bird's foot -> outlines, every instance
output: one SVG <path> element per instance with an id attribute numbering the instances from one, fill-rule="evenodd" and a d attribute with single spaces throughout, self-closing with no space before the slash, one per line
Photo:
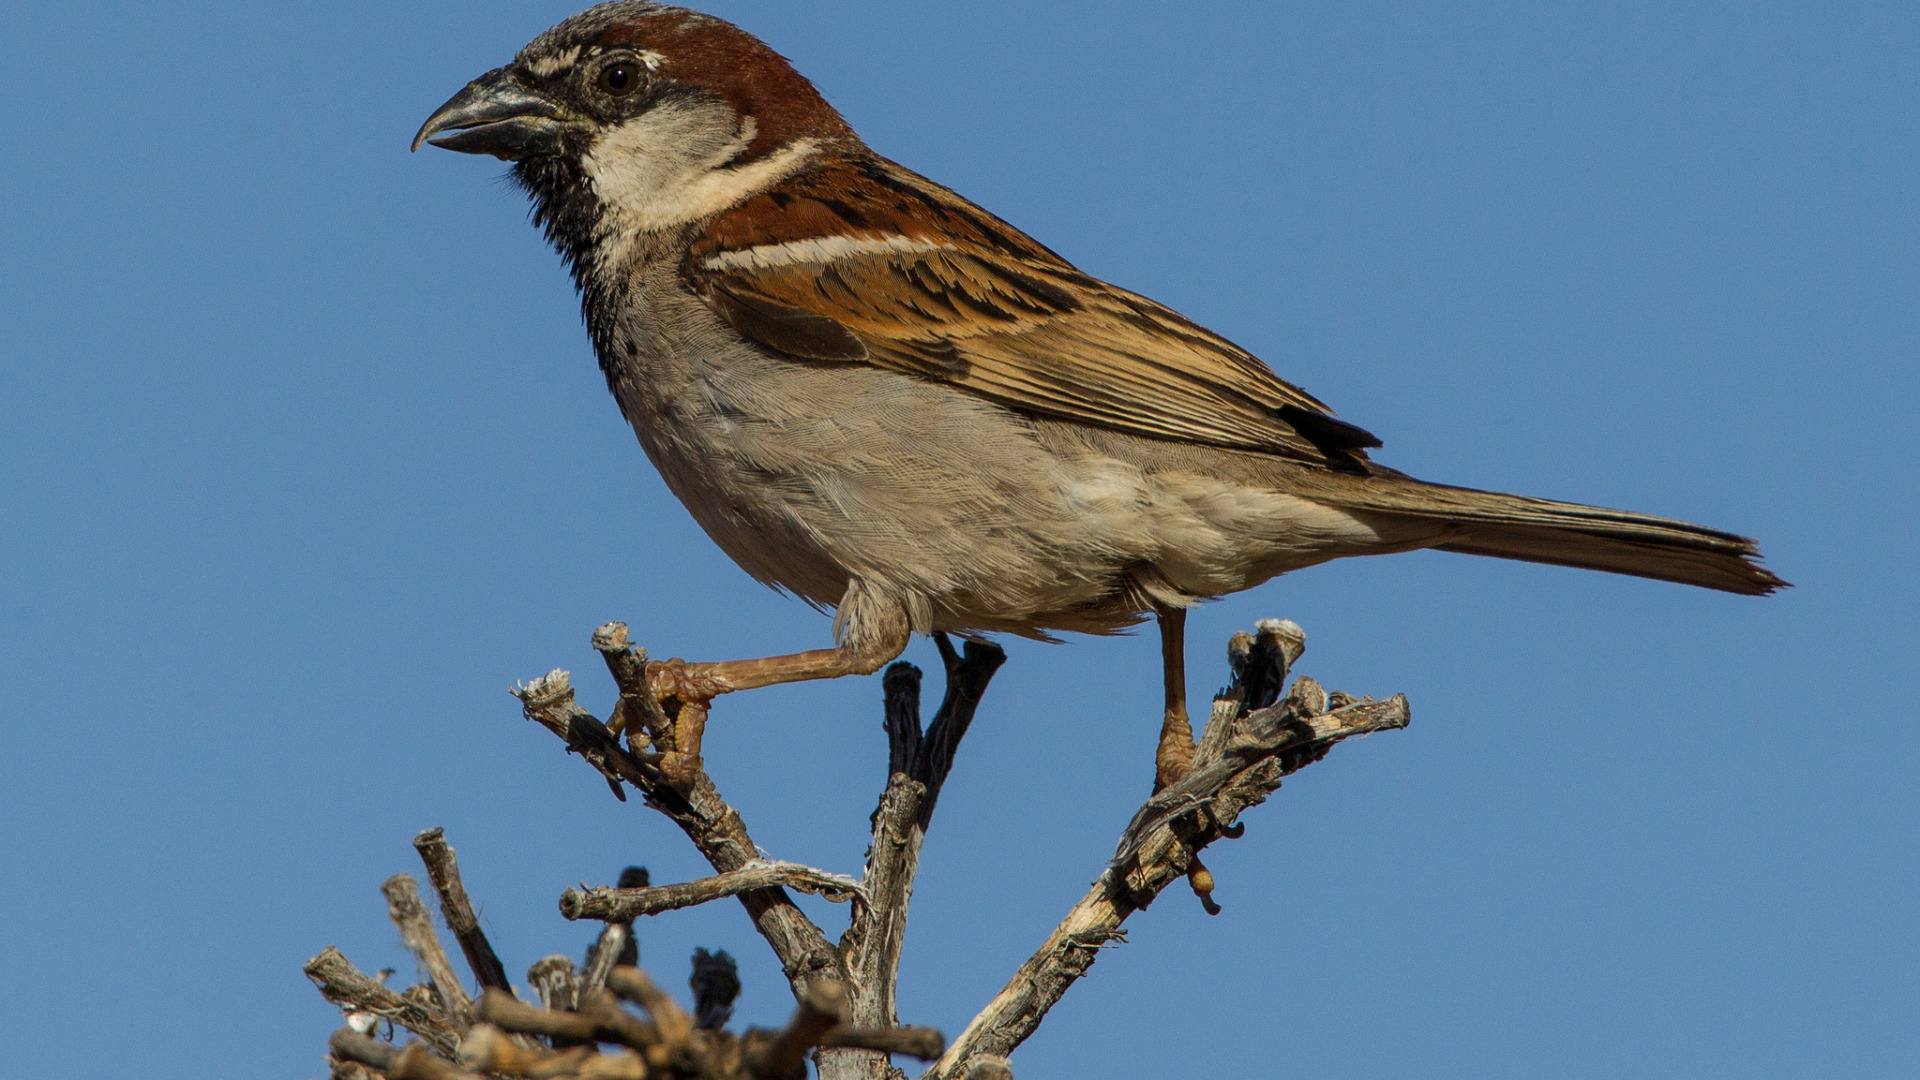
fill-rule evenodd
<path id="1" fill-rule="evenodd" d="M 650 662 L 647 666 L 647 685 L 668 722 L 665 728 L 653 734 L 654 747 L 660 754 L 659 767 L 670 783 L 683 790 L 691 787 L 704 769 L 701 753 L 704 732 L 713 697 L 730 689 L 717 681 L 713 673 L 714 664 L 689 662 L 674 658 L 663 662 Z"/>
<path id="2" fill-rule="evenodd" d="M 1154 791 L 1156 795 L 1183 779 L 1192 768 L 1196 749 L 1189 721 L 1183 703 L 1168 705 L 1155 757 L 1155 776 Z M 1189 885 L 1209 915 L 1219 915 L 1223 909 L 1212 899 L 1215 881 L 1196 853 L 1191 857 L 1187 874 Z"/>
<path id="3" fill-rule="evenodd" d="M 647 666 L 648 685 L 665 709 L 669 702 L 686 703 L 694 702 L 705 703 L 735 688 L 718 674 L 723 665 L 710 662 L 692 663 L 679 658 L 663 661 L 651 661 Z"/>

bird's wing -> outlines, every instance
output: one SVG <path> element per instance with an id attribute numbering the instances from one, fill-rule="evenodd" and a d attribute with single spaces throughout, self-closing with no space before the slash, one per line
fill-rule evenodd
<path id="1" fill-rule="evenodd" d="M 697 293 L 740 333 L 780 355 L 818 363 L 863 363 L 949 384 L 1017 410 L 1161 438 L 1273 453 L 1329 468 L 1364 468 L 1364 448 L 1380 444 L 1371 434 L 1333 418 L 1322 402 L 1280 378 L 1254 356 L 1160 304 L 1087 276 L 1038 243 L 959 196 L 883 159 L 860 156 L 807 171 L 711 220 L 689 253 L 684 272 Z"/>

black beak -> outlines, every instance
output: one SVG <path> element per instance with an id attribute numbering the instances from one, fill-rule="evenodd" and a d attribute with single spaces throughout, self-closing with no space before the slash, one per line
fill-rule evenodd
<path id="1" fill-rule="evenodd" d="M 464 153 L 487 154 L 510 162 L 558 151 L 565 124 L 556 105 L 522 86 L 506 68 L 498 68 L 474 80 L 430 116 L 413 139 L 412 148 L 416 152 L 423 143 Z"/>

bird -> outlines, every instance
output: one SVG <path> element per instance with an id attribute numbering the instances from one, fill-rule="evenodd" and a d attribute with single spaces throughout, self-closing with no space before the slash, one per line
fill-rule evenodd
<path id="1" fill-rule="evenodd" d="M 1783 587 L 1747 537 L 1663 517 L 1420 481 L 1372 459 L 1383 443 L 1231 341 L 1151 299 L 1099 279 L 963 196 L 877 153 L 789 60 L 746 31 L 712 15 L 643 0 L 619 0 L 568 17 L 456 93 L 424 122 L 412 143 L 503 159 L 573 279 L 602 374 L 646 455 L 707 535 L 750 576 L 833 614 L 833 647 L 757 659 L 650 664 L 655 694 L 701 713 L 716 694 L 779 683 L 871 673 L 900 656 L 914 633 L 1113 634 L 1153 618 L 1161 634 L 1164 699 L 1154 772 L 1157 789 L 1182 776 L 1194 750 L 1185 699 L 1184 626 L 1189 607 L 1331 559 L 1429 549 L 1585 568 L 1759 596 Z"/>

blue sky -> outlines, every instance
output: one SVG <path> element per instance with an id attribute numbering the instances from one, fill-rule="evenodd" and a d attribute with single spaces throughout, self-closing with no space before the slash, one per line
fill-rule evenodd
<path id="1" fill-rule="evenodd" d="M 1167 1075 L 1206 1069 L 1321 1077 L 1909 1077 L 1920 1071 L 1920 870 L 1912 699 L 1920 320 L 1920 6 L 1892 3 L 1326 4 L 736 3 L 714 6 L 794 58 L 878 150 L 961 190 L 1095 273 L 1169 303 L 1248 347 L 1387 442 L 1381 460 L 1426 478 L 1671 514 L 1756 536 L 1793 591 L 1767 600 L 1437 553 L 1347 561 L 1208 606 L 1190 626 L 1195 697 L 1219 681 L 1225 636 L 1265 615 L 1295 618 L 1312 636 L 1301 670 L 1349 692 L 1411 695 L 1413 728 L 1342 747 L 1249 815 L 1247 838 L 1212 851 L 1223 915 L 1170 892 L 1069 996 L 1015 1061 L 1023 1075 Z M 657 654 L 719 659 L 824 645 L 827 620 L 752 583 L 708 543 L 651 472 L 597 374 L 566 278 L 490 160 L 404 150 L 428 111 L 572 8 L 555 2 L 114 5 L 16 1 L 0 19 L 0 84 L 11 104 L 0 204 L 0 960 L 9 1071 L 75 1077 L 312 1077 L 336 1018 L 298 971 L 329 943 L 365 967 L 409 969 L 376 892 L 422 826 L 445 825 L 511 973 L 589 939 L 554 910 L 560 889 L 637 862 L 678 881 L 704 868 L 664 820 L 614 800 L 504 693 L 514 680 L 569 666 L 598 710 L 611 698 L 587 635 L 617 617 Z M 1153 637 L 1014 645 L 942 799 L 908 935 L 902 1018 L 958 1031 L 1094 876 L 1150 778 L 1157 671 Z M 876 680 L 847 680 L 721 701 L 708 736 L 710 767 L 771 854 L 855 873 L 885 760 Z M 777 1023 L 791 1003 L 740 909 L 717 905 L 644 923 L 643 958 L 676 985 L 693 946 L 725 947 L 744 961 L 743 1019 Z"/>

